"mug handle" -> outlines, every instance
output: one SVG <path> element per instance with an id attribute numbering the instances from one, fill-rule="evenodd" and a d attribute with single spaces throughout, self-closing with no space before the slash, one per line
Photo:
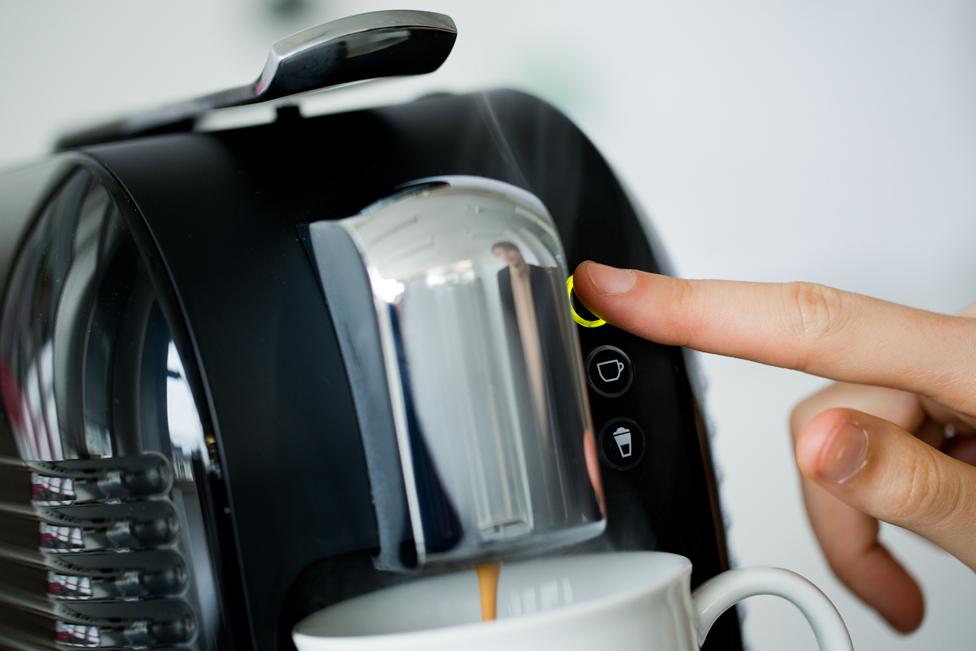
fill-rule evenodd
<path id="1" fill-rule="evenodd" d="M 693 605 L 697 613 L 696 630 L 698 644 L 702 645 L 711 627 L 720 615 L 740 600 L 757 595 L 773 595 L 787 599 L 799 608 L 812 628 L 821 651 L 853 651 L 851 638 L 844 622 L 836 608 L 825 594 L 812 583 L 800 575 L 785 569 L 768 567 L 756 567 L 727 571 L 705 582 L 692 595 Z"/>

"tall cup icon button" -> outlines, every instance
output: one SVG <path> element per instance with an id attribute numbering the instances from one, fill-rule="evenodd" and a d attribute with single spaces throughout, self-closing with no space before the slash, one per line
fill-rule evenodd
<path id="1" fill-rule="evenodd" d="M 613 346 L 605 345 L 594 349 L 586 358 L 587 379 L 591 388 L 604 397 L 614 398 L 623 395 L 630 387 L 634 378 L 634 367 L 629 357 L 620 349 Z"/>
<path id="2" fill-rule="evenodd" d="M 627 418 L 614 418 L 602 427 L 598 441 L 603 462 L 615 470 L 622 471 L 637 467 L 644 457 L 646 446 L 646 440 L 644 432 L 636 422 Z"/>
<path id="3" fill-rule="evenodd" d="M 627 459 L 631 457 L 633 452 L 632 437 L 632 433 L 630 429 L 620 426 L 612 434 L 618 448 L 621 458 Z"/>

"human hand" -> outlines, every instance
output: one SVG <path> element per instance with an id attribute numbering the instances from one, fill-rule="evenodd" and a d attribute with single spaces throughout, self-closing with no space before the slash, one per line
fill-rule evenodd
<path id="1" fill-rule="evenodd" d="M 650 340 L 794 369 L 839 381 L 797 404 L 790 419 L 807 512 L 821 548 L 836 575 L 898 630 L 907 633 L 920 625 L 925 609 L 918 584 L 878 540 L 879 519 L 909 529 L 932 541 L 976 571 L 976 369 L 976 318 L 976 309 L 959 316 L 937 314 L 809 283 L 768 284 L 710 280 L 690 281 L 585 262 L 575 272 L 575 293 L 590 310 L 618 327 Z"/>

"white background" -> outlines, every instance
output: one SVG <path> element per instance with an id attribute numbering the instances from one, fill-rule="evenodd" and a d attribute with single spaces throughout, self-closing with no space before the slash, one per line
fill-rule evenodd
<path id="1" fill-rule="evenodd" d="M 648 210 L 681 275 L 759 280 L 814 280 L 933 310 L 956 311 L 976 297 L 976 3 L 961 1 L 823 0 L 819 2 L 646 2 L 542 1 L 444 2 L 310 2 L 302 12 L 274 13 L 260 0 L 137 2 L 133 0 L 30 2 L 0 0 L 0 167 L 42 155 L 59 129 L 120 111 L 251 81 L 263 63 L 267 43 L 314 22 L 369 9 L 408 6 L 441 10 L 454 15 L 461 33 L 454 55 L 442 70 L 428 78 L 367 86 L 315 99 L 322 109 L 409 98 L 423 90 L 516 86 L 543 96 L 567 112 L 592 137 Z M 922 540 L 899 531 L 885 529 L 884 538 L 922 580 L 928 602 L 927 620 L 918 634 L 899 637 L 845 592 L 822 561 L 802 510 L 786 427 L 789 406 L 823 381 L 743 362 L 705 356 L 710 412 L 718 432 L 716 455 L 724 471 L 723 497 L 731 518 L 731 546 L 739 564 L 773 564 L 793 568 L 814 580 L 833 598 L 850 625 L 857 649 L 976 649 L 976 578 L 970 570 Z M 771 598 L 757 598 L 747 606 L 746 635 L 753 650 L 815 649 L 813 638 L 794 609 Z"/>

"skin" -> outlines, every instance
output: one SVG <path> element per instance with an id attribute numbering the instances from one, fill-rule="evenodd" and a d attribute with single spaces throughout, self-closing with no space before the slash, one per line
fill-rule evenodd
<path id="1" fill-rule="evenodd" d="M 516 249 L 501 246 L 497 246 L 492 249 L 492 253 L 497 257 L 504 261 L 509 266 L 518 266 L 524 262 L 520 252 Z"/>
<path id="2" fill-rule="evenodd" d="M 807 513 L 821 548 L 837 577 L 900 632 L 915 631 L 924 617 L 924 602 L 918 583 L 878 539 L 880 520 L 917 532 L 976 571 L 976 317 L 976 305 L 956 316 L 919 310 L 810 283 L 763 284 L 713 280 L 685 280 L 585 262 L 575 270 L 575 291 L 586 307 L 614 325 L 646 339 L 807 372 L 836 381 L 798 404 L 791 414 L 790 425 Z"/>

